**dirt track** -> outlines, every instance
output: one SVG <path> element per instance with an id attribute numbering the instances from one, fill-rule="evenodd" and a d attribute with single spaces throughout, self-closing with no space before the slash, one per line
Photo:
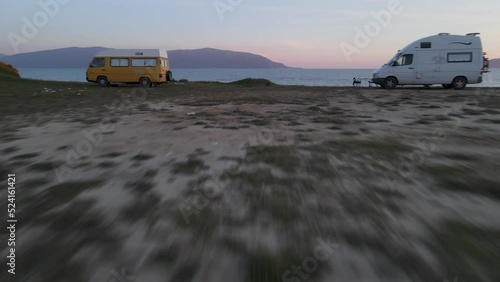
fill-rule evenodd
<path id="1" fill-rule="evenodd" d="M 164 86 L 147 90 L 131 87 L 97 88 L 89 84 L 32 83 L 12 85 L 0 90 L 1 104 L 0 172 L 17 174 L 19 266 L 19 276 L 30 281 L 108 281 L 124 271 L 136 281 L 302 281 L 306 276 L 313 281 L 455 281 L 500 281 L 500 247 L 500 89 L 469 89 L 462 91 L 411 88 L 398 90 L 234 85 L 203 83 Z M 0 192 L 1 206 L 6 206 L 6 189 Z M 2 243 L 2 258 L 8 251 Z M 324 258 L 315 251 L 322 247 Z"/>

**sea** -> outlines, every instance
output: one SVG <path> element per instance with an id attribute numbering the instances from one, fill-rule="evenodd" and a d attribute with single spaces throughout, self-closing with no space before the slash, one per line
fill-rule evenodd
<path id="1" fill-rule="evenodd" d="M 248 78 L 261 78 L 269 80 L 276 84 L 287 85 L 322 86 L 352 86 L 353 78 L 361 79 L 361 86 L 369 86 L 369 82 L 375 69 L 310 69 L 288 68 L 286 69 L 172 69 L 173 75 L 176 80 L 185 79 L 189 81 L 209 81 L 230 82 Z M 86 68 L 19 68 L 20 75 L 24 78 L 55 81 L 86 82 Z M 477 86 L 486 87 L 500 87 L 500 69 L 492 69 L 487 73 L 483 77 L 485 81 Z"/>

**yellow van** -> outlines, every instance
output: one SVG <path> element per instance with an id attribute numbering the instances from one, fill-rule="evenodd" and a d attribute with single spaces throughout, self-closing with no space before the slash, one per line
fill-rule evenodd
<path id="1" fill-rule="evenodd" d="M 167 82 L 172 80 L 172 73 L 170 69 L 167 52 L 159 49 L 111 49 L 98 52 L 95 56 L 87 69 L 86 76 L 87 81 L 96 83 L 100 86 L 108 86 L 109 84 L 118 83 L 139 84 L 144 87 L 148 87 Z"/>

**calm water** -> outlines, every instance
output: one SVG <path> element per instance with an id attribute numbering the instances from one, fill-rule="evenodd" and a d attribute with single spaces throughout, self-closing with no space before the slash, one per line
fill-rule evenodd
<path id="1" fill-rule="evenodd" d="M 175 79 L 187 79 L 190 81 L 212 81 L 229 82 L 247 78 L 264 78 L 278 84 L 287 85 L 328 86 L 351 86 L 353 77 L 362 78 L 364 86 L 368 85 L 367 81 L 372 77 L 373 69 L 176 69 L 172 71 Z M 40 68 L 20 68 L 19 71 L 22 77 L 45 80 L 85 82 L 85 73 L 86 69 Z M 484 81 L 480 86 L 489 87 L 500 87 L 500 69 L 492 69 L 491 73 L 485 74 Z"/>

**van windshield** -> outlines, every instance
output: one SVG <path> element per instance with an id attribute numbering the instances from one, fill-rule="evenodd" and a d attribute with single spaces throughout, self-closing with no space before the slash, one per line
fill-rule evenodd
<path id="1" fill-rule="evenodd" d="M 94 67 L 104 67 L 105 61 L 105 59 L 103 58 L 94 58 L 92 62 L 91 61 L 91 66 Z"/>
<path id="2" fill-rule="evenodd" d="M 392 65 L 393 63 L 393 62 L 397 61 L 402 54 L 403 53 L 398 53 L 388 61 L 385 65 Z"/>

